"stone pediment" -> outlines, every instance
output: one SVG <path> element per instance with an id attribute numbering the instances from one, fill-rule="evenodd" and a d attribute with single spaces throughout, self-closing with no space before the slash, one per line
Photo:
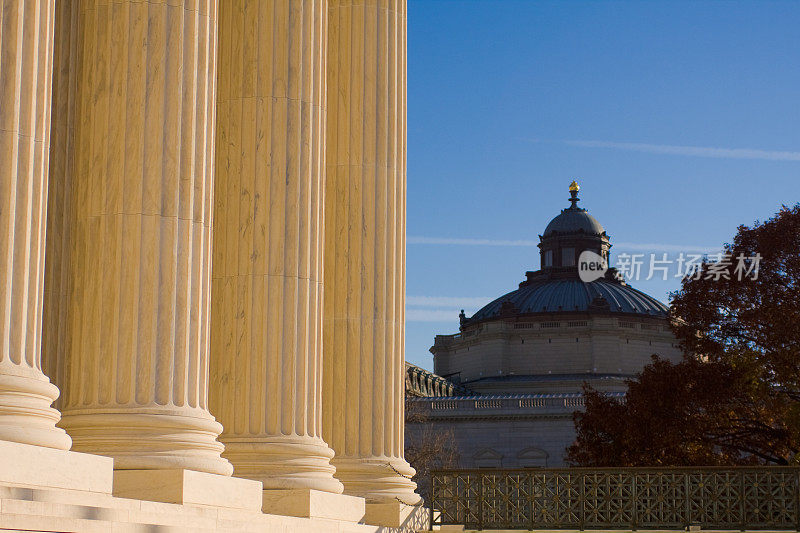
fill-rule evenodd
<path id="1" fill-rule="evenodd" d="M 503 455 L 495 450 L 488 448 L 483 448 L 477 452 L 473 455 L 473 459 L 477 460 L 486 459 L 502 459 Z"/>
<path id="2" fill-rule="evenodd" d="M 503 466 L 502 461 L 503 455 L 499 452 L 490 448 L 482 448 L 473 455 L 473 461 L 475 466 L 479 468 L 499 468 Z"/>

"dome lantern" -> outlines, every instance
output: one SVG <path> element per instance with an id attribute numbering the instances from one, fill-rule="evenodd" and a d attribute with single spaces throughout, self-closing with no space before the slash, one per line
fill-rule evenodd
<path id="1" fill-rule="evenodd" d="M 571 206 L 565 209 L 548 224 L 540 240 L 541 269 L 552 274 L 577 276 L 577 262 L 581 253 L 589 249 L 608 260 L 608 253 L 611 246 L 609 237 L 600 223 L 584 209 L 578 207 L 580 186 L 574 179 L 569 186 Z"/>

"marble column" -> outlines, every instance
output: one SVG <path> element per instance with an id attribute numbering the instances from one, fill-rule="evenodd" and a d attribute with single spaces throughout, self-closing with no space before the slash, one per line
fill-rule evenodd
<path id="1" fill-rule="evenodd" d="M 409 479 L 415 472 L 403 458 L 403 447 L 406 137 L 406 0 L 330 0 L 329 9 L 325 245 L 324 357 L 323 416 L 324 437 L 336 453 L 333 463 L 347 494 L 365 497 L 368 502 L 418 502 L 414 483 Z"/>
<path id="2" fill-rule="evenodd" d="M 41 339 L 47 187 L 53 42 L 54 0 L 4 0 L 0 6 L 0 229 L 0 286 L 4 287 L 0 313 L 0 440 L 30 444 L 65 450 L 70 448 L 70 437 L 56 426 L 60 415 L 51 405 L 60 393 L 41 370 Z"/>
<path id="3" fill-rule="evenodd" d="M 75 108 L 71 147 L 72 164 L 58 176 L 69 200 L 59 218 L 70 228 L 60 258 L 69 297 L 63 315 L 64 396 L 62 425 L 73 438 L 73 449 L 113 457 L 118 470 L 180 468 L 230 476 L 233 467 L 220 456 L 224 446 L 215 439 L 222 429 L 207 410 L 211 247 L 211 225 L 216 58 L 216 0 L 155 2 L 117 1 L 82 1 L 70 24 L 76 40 Z"/>
<path id="4" fill-rule="evenodd" d="M 325 61 L 327 0 L 291 0 L 268 2 L 261 0 L 228 0 L 220 4 L 220 59 L 217 101 L 217 147 L 212 291 L 211 408 L 225 428 L 221 438 L 236 475 L 262 481 L 265 489 L 312 489 L 341 494 L 343 485 L 333 477 L 332 451 L 322 439 L 321 397 L 322 377 L 322 269 L 325 126 Z"/>
<path id="5" fill-rule="evenodd" d="M 63 389 L 67 366 L 66 352 L 67 326 L 66 314 L 69 300 L 69 264 L 71 220 L 71 176 L 74 160 L 74 141 L 78 58 L 77 37 L 80 0 L 58 0 L 55 5 L 54 46 L 51 115 L 51 139 L 50 143 L 46 232 L 42 342 L 42 369 L 56 386 Z M 63 395 L 55 402 L 55 407 L 60 409 Z"/>

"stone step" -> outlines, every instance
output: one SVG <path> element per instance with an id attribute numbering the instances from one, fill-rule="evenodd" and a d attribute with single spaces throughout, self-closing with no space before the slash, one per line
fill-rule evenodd
<path id="1" fill-rule="evenodd" d="M 295 533 L 374 533 L 380 528 L 335 520 L 301 518 L 265 514 L 255 511 L 172 504 L 112 497 L 108 495 L 75 491 L 0 486 L 0 530 L 20 530 L 28 532 L 137 533 L 266 533 L 285 531 Z"/>
<path id="2" fill-rule="evenodd" d="M 10 499 L 5 498 L 0 501 L 0 529 L 18 529 L 38 531 L 73 531 L 82 533 L 133 532 L 153 533 L 155 527 L 159 533 L 174 532 L 206 532 L 221 531 L 218 527 L 218 517 L 213 510 L 183 508 L 185 509 L 153 509 L 148 506 L 138 510 L 121 505 L 114 507 L 103 507 L 53 502 Z"/>

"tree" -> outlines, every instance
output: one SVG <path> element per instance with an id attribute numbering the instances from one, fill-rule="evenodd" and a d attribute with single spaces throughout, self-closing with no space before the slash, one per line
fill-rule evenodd
<path id="1" fill-rule="evenodd" d="M 797 461 L 800 444 L 800 204 L 791 208 L 783 207 L 771 220 L 748 227 L 740 226 L 731 244 L 724 245 L 728 260 L 705 261 L 695 275 L 683 279 L 681 289 L 672 295 L 673 329 L 686 356 L 677 365 L 655 358 L 636 379 L 629 381 L 625 400 L 614 399 L 585 386 L 586 411 L 575 415 L 577 439 L 568 451 L 568 460 L 573 464 L 591 466 L 697 465 L 723 465 L 761 463 L 785 464 Z M 739 275 L 740 265 L 758 268 L 748 275 Z M 760 261 L 746 260 L 759 254 Z"/>
<path id="2" fill-rule="evenodd" d="M 756 280 L 746 276 L 741 280 L 735 272 L 736 260 L 726 269 L 727 275 L 718 280 L 702 275 L 697 279 L 684 278 L 681 290 L 673 294 L 672 313 L 682 320 L 675 323 L 674 331 L 685 352 L 702 355 L 713 361 L 723 361 L 755 375 L 776 394 L 783 394 L 795 401 L 800 401 L 800 203 L 792 208 L 783 207 L 771 220 L 750 227 L 740 226 L 732 244 L 725 244 L 725 250 L 732 257 L 761 255 Z M 712 263 L 703 264 L 703 275 L 708 271 Z"/>
<path id="3" fill-rule="evenodd" d="M 703 361 L 696 358 L 687 358 L 677 364 L 655 357 L 636 379 L 627 381 L 628 390 L 624 398 L 610 397 L 585 385 L 586 410 L 574 414 L 577 433 L 576 441 L 568 450 L 567 460 L 574 465 L 589 466 L 697 466 L 750 464 L 762 462 L 785 464 L 794 453 L 790 430 L 780 416 L 782 406 L 762 401 L 759 384 L 748 375 L 725 363 Z"/>
<path id="4" fill-rule="evenodd" d="M 431 423 L 426 411 L 420 407 L 418 403 L 410 401 L 406 397 L 405 408 L 405 423 L 418 425 L 418 430 L 413 432 L 406 431 L 405 458 L 417 472 L 412 479 L 417 483 L 417 491 L 426 501 L 430 501 L 430 488 L 431 471 L 437 469 L 456 468 L 458 464 L 458 451 L 453 428 L 437 426 Z"/>

